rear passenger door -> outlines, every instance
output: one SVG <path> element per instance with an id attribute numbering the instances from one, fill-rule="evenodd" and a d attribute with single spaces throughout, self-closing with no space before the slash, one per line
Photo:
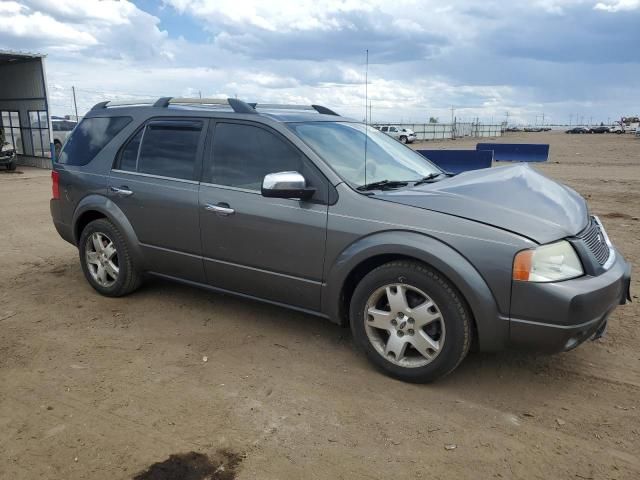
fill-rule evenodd
<path id="1" fill-rule="evenodd" d="M 148 271 L 203 283 L 205 279 L 202 264 L 198 209 L 198 179 L 201 169 L 201 162 L 205 134 L 208 121 L 201 119 L 154 119 L 149 121 L 132 136 L 120 151 L 109 179 L 109 194 L 114 203 L 122 210 L 132 225 L 143 250 Z"/>
<path id="2" fill-rule="evenodd" d="M 269 300 L 312 310 L 319 310 L 326 235 L 329 183 L 305 155 L 279 133 L 263 125 L 230 120 L 217 122 L 212 128 L 213 141 L 205 157 L 200 194 L 200 220 L 205 270 L 208 282 L 213 286 Z M 283 171 L 297 171 L 305 177 L 308 185 L 316 188 L 316 195 L 309 200 L 267 198 L 260 195 L 264 175 Z"/>

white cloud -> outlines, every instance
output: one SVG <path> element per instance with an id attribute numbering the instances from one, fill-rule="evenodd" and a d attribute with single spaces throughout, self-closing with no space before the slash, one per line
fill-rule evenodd
<path id="1" fill-rule="evenodd" d="M 95 45 L 97 41 L 94 36 L 71 25 L 60 22 L 54 18 L 39 11 L 33 11 L 27 7 L 16 2 L 0 3 L 0 12 L 3 18 L 3 35 L 16 38 L 29 44 L 33 42 L 34 36 L 38 36 L 38 43 L 59 50 L 66 51 L 80 50 L 90 45 Z"/>
<path id="2" fill-rule="evenodd" d="M 21 3 L 11 1 L 0 3 L 3 27 L 0 31 L 0 42 L 16 44 L 28 49 L 75 56 L 75 58 L 90 51 L 99 56 L 108 57 L 148 58 L 162 52 L 162 43 L 168 35 L 158 29 L 159 19 L 139 9 L 133 4 L 127 1 L 71 0 L 27 0 Z"/>
<path id="3" fill-rule="evenodd" d="M 54 114 L 69 114 L 71 85 L 76 85 L 81 111 L 104 99 L 149 96 L 237 96 L 250 101 L 324 104 L 356 119 L 364 116 L 364 49 L 370 50 L 369 91 L 374 120 L 426 120 L 430 115 L 448 119 L 452 104 L 458 117 L 503 118 L 506 111 L 523 122 L 542 112 L 555 117 L 589 111 L 600 120 L 619 115 L 617 109 L 640 100 L 634 81 L 640 74 L 639 62 L 630 49 L 611 49 L 610 43 L 631 44 L 638 38 L 632 26 L 640 0 L 536 0 L 521 2 L 459 0 L 443 4 L 441 0 L 165 0 L 158 9 L 152 2 L 148 12 L 129 1 L 69 0 L 0 1 L 3 26 L 0 30 L 0 48 L 45 52 Z M 612 77 L 618 79 L 615 88 L 600 89 Z M 601 11 L 625 11 L 628 15 L 604 15 Z M 185 33 L 187 28 L 202 30 L 192 37 Z"/>
<path id="4" fill-rule="evenodd" d="M 613 13 L 621 11 L 628 11 L 635 10 L 640 8 L 640 0 L 609 0 L 604 2 L 600 2 L 595 5 L 594 9 L 599 10 L 607 11 Z"/>

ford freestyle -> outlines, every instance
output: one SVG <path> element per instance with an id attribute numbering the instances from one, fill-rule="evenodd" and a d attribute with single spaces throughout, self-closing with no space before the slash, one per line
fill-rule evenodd
<path id="1" fill-rule="evenodd" d="M 58 234 L 78 248 L 81 266 L 88 283 L 103 296 L 122 296 L 135 290 L 147 274 L 315 314 L 351 328 L 354 340 L 373 364 L 390 375 L 411 382 L 429 382 L 456 369 L 471 348 L 491 352 L 509 347 L 550 352 L 566 351 L 604 332 L 611 311 L 629 299 L 630 267 L 611 242 L 599 218 L 591 215 L 582 196 L 524 164 L 452 174 L 443 171 L 413 150 L 373 128 L 340 116 L 326 107 L 251 104 L 236 100 L 162 98 L 134 104 L 103 102 L 93 107 L 72 133 L 54 164 L 51 212 Z"/>

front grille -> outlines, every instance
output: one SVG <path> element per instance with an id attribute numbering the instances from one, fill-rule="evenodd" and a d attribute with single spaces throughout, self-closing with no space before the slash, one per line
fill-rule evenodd
<path id="1" fill-rule="evenodd" d="M 606 234 L 597 220 L 593 217 L 591 217 L 589 225 L 578 237 L 583 241 L 587 248 L 593 255 L 600 265 L 604 265 L 608 259 L 610 254 L 610 249 L 607 240 Z"/>

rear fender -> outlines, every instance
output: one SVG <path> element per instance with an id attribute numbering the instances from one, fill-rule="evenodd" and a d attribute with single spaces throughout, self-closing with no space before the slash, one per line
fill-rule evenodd
<path id="1" fill-rule="evenodd" d="M 78 227 L 79 222 L 85 213 L 92 211 L 99 212 L 107 218 L 116 226 L 126 239 L 133 259 L 140 265 L 144 265 L 144 257 L 136 234 L 131 224 L 120 208 L 108 198 L 104 196 L 95 194 L 91 194 L 83 198 L 78 204 L 74 212 L 72 221 L 74 241 L 77 246 L 82 232 Z"/>

